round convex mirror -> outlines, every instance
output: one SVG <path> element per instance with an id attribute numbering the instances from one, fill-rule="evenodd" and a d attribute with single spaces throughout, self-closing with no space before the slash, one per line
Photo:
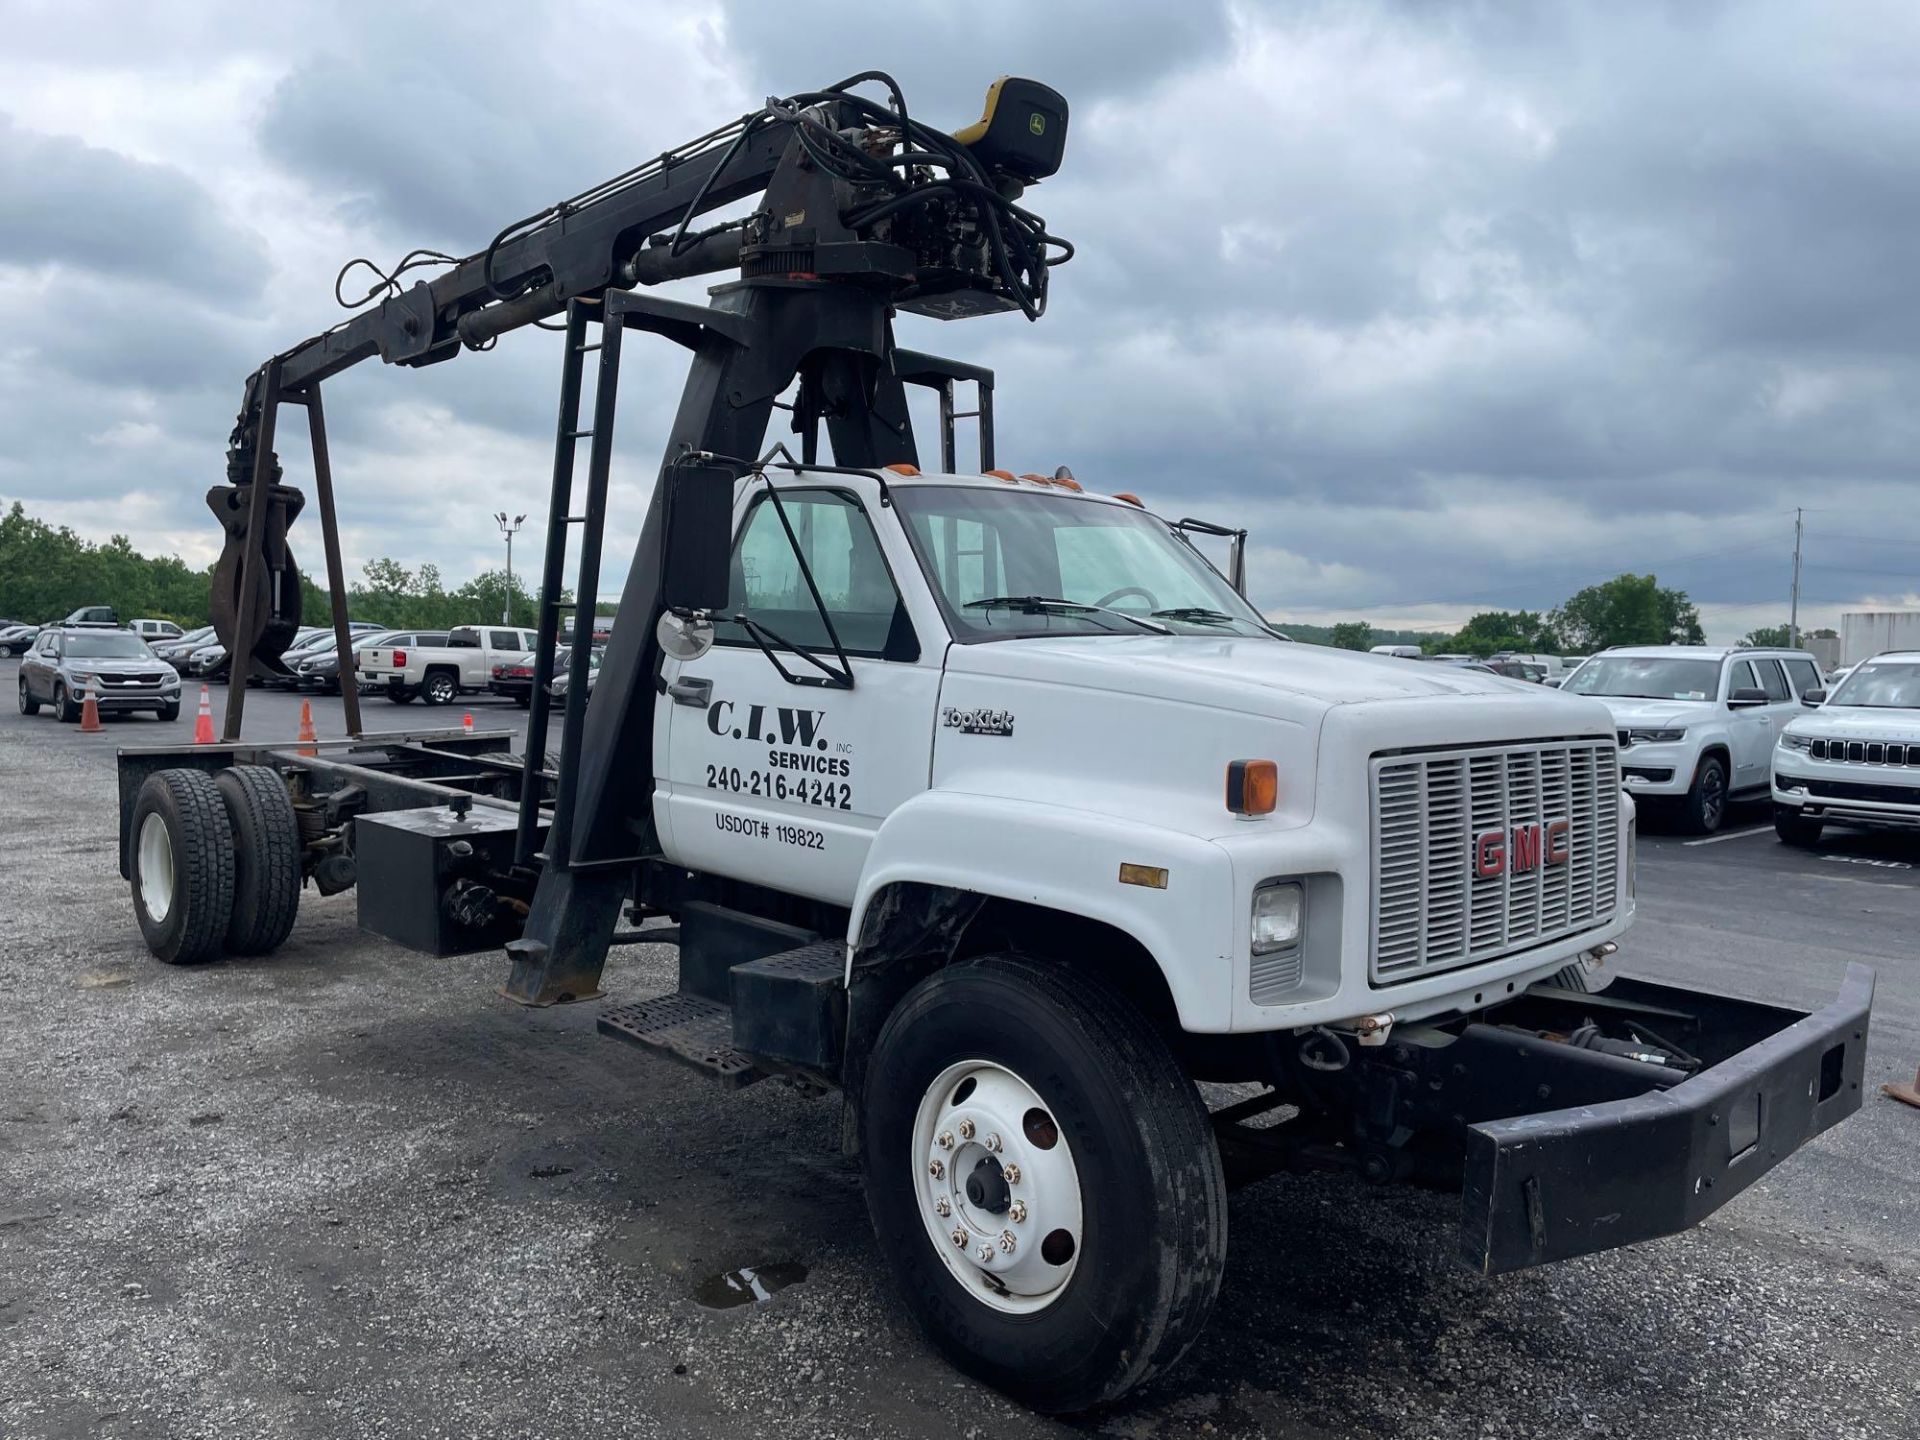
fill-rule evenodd
<path id="1" fill-rule="evenodd" d="M 680 660 L 694 660 L 705 654 L 714 644 L 714 629 L 711 619 L 701 612 L 686 614 L 669 610 L 662 614 L 656 628 L 656 635 L 662 649 L 667 655 Z"/>

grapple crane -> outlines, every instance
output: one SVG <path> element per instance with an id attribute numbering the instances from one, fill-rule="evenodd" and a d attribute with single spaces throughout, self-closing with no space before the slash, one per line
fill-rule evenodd
<path id="1" fill-rule="evenodd" d="M 251 376 L 228 449 L 228 481 L 206 497 L 229 534 L 214 580 L 214 623 L 243 678 L 248 668 L 274 670 L 301 621 L 299 572 L 286 534 L 305 498 L 283 482 L 274 439 L 282 405 L 306 409 L 349 729 L 359 731 L 338 540 L 320 384 L 374 355 L 391 365 L 424 366 L 490 347 L 507 332 L 565 315 L 567 339 L 535 696 L 543 696 L 558 628 L 556 593 L 568 522 L 583 525 L 579 607 L 591 627 L 621 332 L 648 329 L 689 347 L 693 359 L 590 710 L 570 706 L 557 794 L 526 937 L 517 943 L 509 993 L 533 1002 L 592 991 L 632 863 L 648 842 L 652 713 L 667 511 L 681 493 L 680 539 L 697 510 L 723 533 L 726 507 L 698 506 L 696 460 L 716 462 L 726 478 L 760 450 L 778 398 L 796 385 L 792 425 L 810 462 L 823 420 L 840 465 L 876 466 L 918 459 L 904 387 L 913 382 L 940 389 L 948 464 L 956 380 L 981 386 L 983 468 L 991 465 L 990 373 L 895 347 L 890 320 L 897 309 L 948 319 L 1016 310 L 1035 320 L 1046 308 L 1048 270 L 1072 254 L 1018 198 L 1061 164 L 1068 118 L 1066 100 L 1044 84 L 1008 77 L 991 86 L 981 121 L 950 135 L 915 120 L 893 79 L 870 71 L 823 89 L 782 98 L 601 184 L 506 226 L 484 249 L 462 258 L 415 250 L 387 272 L 360 260 L 340 272 L 335 295 L 357 265 L 376 275 L 359 314 L 269 360 Z M 633 293 L 666 280 L 736 269 L 707 307 Z M 569 515 L 575 440 L 592 437 L 585 513 Z M 577 421 L 585 353 L 600 351 L 592 425 Z M 531 765 L 523 803 L 522 860 L 529 860 L 538 796 Z M 699 228 L 700 218 L 757 194 L 762 201 L 746 216 Z M 544 753 L 546 708 L 537 702 L 528 731 L 528 756 Z M 240 738 L 245 683 L 230 692 L 225 738 Z M 442 272 L 402 288 L 402 276 L 432 267 Z M 571 687 L 585 690 L 584 653 Z"/>

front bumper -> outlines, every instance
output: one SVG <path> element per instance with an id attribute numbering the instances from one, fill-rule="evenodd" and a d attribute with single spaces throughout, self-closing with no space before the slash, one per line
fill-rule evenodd
<path id="1" fill-rule="evenodd" d="M 1685 743 L 1640 743 L 1623 748 L 1618 752 L 1623 790 L 1628 794 L 1667 798 L 1686 795 L 1691 786 L 1696 765 L 1696 751 Z"/>
<path id="2" fill-rule="evenodd" d="M 1467 1130 L 1460 1254 L 1466 1265 L 1489 1276 L 1672 1234 L 1696 1225 L 1814 1137 L 1860 1109 L 1874 971 L 1854 964 L 1833 1003 L 1812 1014 L 1623 978 L 1603 994 L 1570 1002 L 1576 1009 L 1619 1004 L 1670 1012 L 1661 1034 L 1709 1063 L 1676 1085 L 1625 1098 L 1473 1124 Z M 1568 1084 L 1542 1082 L 1550 1092 L 1580 1092 L 1579 1078 Z M 1531 1063 L 1567 1046 L 1532 1046 Z"/>
<path id="3" fill-rule="evenodd" d="M 1777 751 L 1771 785 L 1773 803 L 1799 812 L 1808 819 L 1846 824 L 1905 829 L 1920 828 L 1920 785 L 1900 782 L 1908 777 L 1881 765 L 1808 761 Z"/>

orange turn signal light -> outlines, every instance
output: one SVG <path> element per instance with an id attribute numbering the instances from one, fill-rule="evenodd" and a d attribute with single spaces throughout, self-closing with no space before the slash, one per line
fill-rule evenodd
<path id="1" fill-rule="evenodd" d="M 1235 760 L 1228 765 L 1226 779 L 1226 806 L 1231 812 L 1244 816 L 1258 816 L 1272 813 L 1277 808 L 1278 792 L 1277 763 L 1271 760 Z"/>
<path id="2" fill-rule="evenodd" d="M 904 462 L 894 462 L 882 467 L 888 471 L 909 477 L 919 476 L 921 473 L 917 466 Z"/>

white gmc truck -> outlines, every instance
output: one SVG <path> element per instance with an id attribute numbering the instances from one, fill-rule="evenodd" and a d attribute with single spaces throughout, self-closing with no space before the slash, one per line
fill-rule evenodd
<path id="1" fill-rule="evenodd" d="M 725 607 L 677 606 L 669 581 L 653 700 L 652 828 L 630 878 L 631 916 L 673 918 L 682 965 L 675 992 L 611 1004 L 599 1027 L 735 1086 L 771 1077 L 845 1091 L 873 1220 L 914 1312 L 954 1362 L 1040 1409 L 1077 1410 L 1120 1394 L 1174 1361 L 1202 1331 L 1225 1263 L 1227 1186 L 1281 1170 L 1323 1169 L 1460 1190 L 1459 1255 L 1482 1274 L 1507 1271 L 1671 1233 L 1697 1221 L 1858 1105 L 1872 974 L 1855 968 L 1832 1007 L 1807 1015 L 1613 974 L 1615 943 L 1633 919 L 1634 805 L 1622 794 L 1615 721 L 1600 702 L 1485 674 L 1292 643 L 1280 637 L 1178 530 L 1135 503 L 1043 478 L 760 466 L 736 482 Z M 122 754 L 124 857 L 143 931 L 163 959 L 278 944 L 305 874 L 327 889 L 358 881 L 363 925 L 441 954 L 506 942 L 516 966 L 506 993 L 533 1003 L 592 997 L 598 978 L 567 991 L 524 984 L 543 947 L 520 939 L 514 815 L 504 802 L 431 786 L 430 759 L 498 748 L 498 737 L 410 737 L 382 770 L 363 740 L 352 764 L 237 746 Z M 244 840 L 279 828 L 295 867 Z M 1200 1081 L 1249 1087 L 1210 1112 Z M 229 822 L 243 843 L 211 844 L 194 827 Z"/>

